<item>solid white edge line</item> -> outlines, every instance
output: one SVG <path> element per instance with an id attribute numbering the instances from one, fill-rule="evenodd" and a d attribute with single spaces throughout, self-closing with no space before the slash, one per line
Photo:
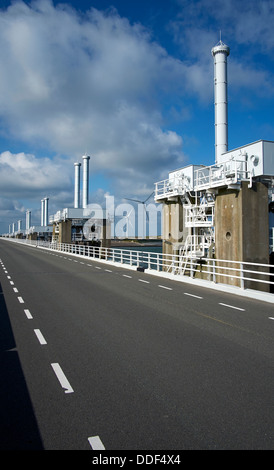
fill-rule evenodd
<path id="1" fill-rule="evenodd" d="M 28 319 L 33 319 L 33 318 L 29 310 L 27 309 L 25 309 L 24 312 L 26 315 Z"/>
<path id="2" fill-rule="evenodd" d="M 99 436 L 93 436 L 88 438 L 89 443 L 93 450 L 105 450 L 105 448 Z"/>
<path id="3" fill-rule="evenodd" d="M 47 343 L 44 337 L 39 329 L 34 329 L 34 333 L 35 333 L 41 345 L 43 345 L 47 344 Z"/>
<path id="4" fill-rule="evenodd" d="M 65 393 L 73 393 L 74 391 L 71 386 L 65 375 L 60 366 L 59 363 L 52 363 L 51 365 L 62 387 L 63 388 L 65 389 Z"/>
<path id="5" fill-rule="evenodd" d="M 230 308 L 242 311 L 245 311 L 245 309 L 230 305 L 229 304 L 219 303 L 219 305 L 225 306 Z"/>

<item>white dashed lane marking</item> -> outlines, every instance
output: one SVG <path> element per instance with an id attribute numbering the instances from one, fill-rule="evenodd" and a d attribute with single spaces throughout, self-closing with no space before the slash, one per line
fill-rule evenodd
<path id="1" fill-rule="evenodd" d="M 218 304 L 229 308 L 230 308 L 242 311 L 245 311 L 245 309 L 237 307 L 232 305 L 221 303 Z"/>
<path id="2" fill-rule="evenodd" d="M 88 440 L 92 449 L 95 450 L 105 450 L 105 448 L 99 436 L 92 436 L 94 437 L 89 437 Z"/>
<path id="3" fill-rule="evenodd" d="M 66 377 L 63 371 L 58 363 L 52 363 L 51 365 L 62 387 L 65 391 L 65 393 L 73 393 L 74 391 Z"/>
<path id="4" fill-rule="evenodd" d="M 47 343 L 47 342 L 44 337 L 40 330 L 38 329 L 34 329 L 34 333 L 35 333 L 41 345 L 46 345 Z"/>
<path id="5" fill-rule="evenodd" d="M 25 309 L 24 312 L 28 319 L 33 319 L 33 318 L 29 310 L 27 309 Z"/>
<path id="6" fill-rule="evenodd" d="M 184 295 L 190 296 L 195 298 L 202 299 L 203 299 L 203 297 L 189 293 L 185 292 Z"/>

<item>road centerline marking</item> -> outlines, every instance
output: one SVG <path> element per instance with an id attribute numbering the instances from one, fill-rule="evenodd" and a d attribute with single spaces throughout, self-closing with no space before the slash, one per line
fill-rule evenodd
<path id="1" fill-rule="evenodd" d="M 24 301 L 22 297 L 18 297 L 18 301 L 21 303 L 24 303 Z"/>

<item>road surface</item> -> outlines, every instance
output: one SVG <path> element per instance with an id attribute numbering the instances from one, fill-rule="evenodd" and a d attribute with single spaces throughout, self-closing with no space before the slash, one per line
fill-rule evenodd
<path id="1" fill-rule="evenodd" d="M 274 312 L 271 304 L 182 283 L 74 256 L 0 240 L 0 282 L 1 408 L 0 422 L 1 430 L 0 449 L 85 450 L 146 450 L 273 449 L 274 387 Z"/>

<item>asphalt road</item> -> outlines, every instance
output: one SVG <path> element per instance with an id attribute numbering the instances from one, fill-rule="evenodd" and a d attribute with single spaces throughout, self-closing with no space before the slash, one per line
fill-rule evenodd
<path id="1" fill-rule="evenodd" d="M 274 424 L 274 310 L 271 304 L 177 282 L 139 272 L 43 249 L 25 246 L 0 240 L 0 311 L 1 379 L 0 400 L 0 449 L 91 450 L 140 450 L 274 449 Z"/>

